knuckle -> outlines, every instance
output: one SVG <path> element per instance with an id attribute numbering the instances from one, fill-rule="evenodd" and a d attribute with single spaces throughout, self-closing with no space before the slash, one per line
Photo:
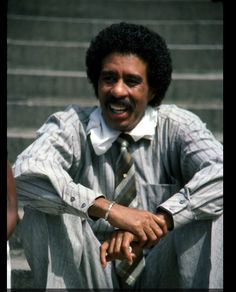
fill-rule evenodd
<path id="1" fill-rule="evenodd" d="M 163 237 L 164 235 L 164 233 L 162 229 L 160 229 L 158 235 L 159 233 L 159 237 Z"/>
<path id="2" fill-rule="evenodd" d="M 112 252 L 116 255 L 120 253 L 120 249 L 117 247 L 115 247 L 114 251 Z"/>
<path id="3" fill-rule="evenodd" d="M 148 239 L 146 235 L 144 235 L 140 238 L 140 242 L 143 244 L 145 244 L 148 240 Z"/>
<path id="4" fill-rule="evenodd" d="M 128 248 L 128 244 L 124 243 L 122 243 L 121 248 L 122 251 L 124 251 Z"/>
<path id="5" fill-rule="evenodd" d="M 113 255 L 112 253 L 113 258 L 117 258 L 120 254 L 120 251 L 116 250 L 114 250 Z"/>
<path id="6" fill-rule="evenodd" d="M 151 241 L 154 242 L 158 239 L 157 235 L 155 234 L 154 233 L 151 237 Z"/>
<path id="7" fill-rule="evenodd" d="M 141 220 L 136 220 L 134 224 L 134 228 L 136 229 L 140 229 L 140 228 L 142 225 Z"/>
<path id="8" fill-rule="evenodd" d="M 159 225 L 163 228 L 165 225 L 165 220 L 163 218 L 159 218 Z"/>

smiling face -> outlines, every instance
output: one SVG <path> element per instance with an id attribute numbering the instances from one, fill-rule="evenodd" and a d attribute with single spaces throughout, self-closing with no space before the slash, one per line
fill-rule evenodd
<path id="1" fill-rule="evenodd" d="M 143 116 L 148 103 L 152 99 L 154 95 L 148 84 L 147 77 L 147 64 L 141 59 L 135 55 L 131 54 L 127 55 L 123 55 L 118 53 L 112 53 L 104 58 L 98 83 L 98 96 L 102 111 L 103 118 L 110 127 L 114 129 L 127 132 L 132 130 L 139 122 Z"/>

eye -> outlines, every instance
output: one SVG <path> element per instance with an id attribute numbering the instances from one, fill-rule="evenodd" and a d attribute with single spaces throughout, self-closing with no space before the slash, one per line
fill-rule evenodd
<path id="1" fill-rule="evenodd" d="M 133 87 L 141 83 L 142 81 L 141 82 L 140 78 L 132 77 L 128 77 L 125 79 L 125 83 L 130 87 Z"/>
<path id="2" fill-rule="evenodd" d="M 102 73 L 100 76 L 100 81 L 107 84 L 111 84 L 115 83 L 117 79 L 115 75 L 114 74 Z"/>

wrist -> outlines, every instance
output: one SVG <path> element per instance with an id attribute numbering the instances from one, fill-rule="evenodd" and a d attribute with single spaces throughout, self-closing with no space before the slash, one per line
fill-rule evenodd
<path id="1" fill-rule="evenodd" d="M 88 212 L 89 217 L 93 219 L 94 220 L 101 218 L 108 218 L 108 216 L 110 212 L 110 210 L 114 204 L 113 203 L 111 207 L 111 204 L 112 202 L 103 197 L 99 197 L 95 199 L 94 204 L 89 207 Z M 110 207 L 109 211 L 108 211 L 109 205 Z M 108 212 L 108 215 L 107 213 Z"/>
<path id="2" fill-rule="evenodd" d="M 104 217 L 105 221 L 108 221 L 108 217 L 111 209 L 116 202 L 114 201 L 113 201 L 109 204 Z"/>

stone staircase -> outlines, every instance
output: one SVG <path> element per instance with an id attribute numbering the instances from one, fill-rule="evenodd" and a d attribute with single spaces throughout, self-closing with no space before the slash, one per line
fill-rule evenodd
<path id="1" fill-rule="evenodd" d="M 76 103 L 86 107 L 98 103 L 86 78 L 84 60 L 86 50 L 92 37 L 109 24 L 123 20 L 143 24 L 158 32 L 166 39 L 172 54 L 174 71 L 173 80 L 164 102 L 169 103 L 175 103 L 198 114 L 219 140 L 223 143 L 223 38 L 222 3 L 208 0 L 49 0 L 20 0 L 8 0 L 7 31 L 7 62 L 8 66 L 7 75 L 7 119 L 8 157 L 12 164 L 15 160 L 18 154 L 32 142 L 36 131 L 51 113 L 62 109 L 69 104 Z M 30 269 L 25 259 L 21 244 L 20 223 L 10 241 L 12 261 L 12 288 L 32 288 L 32 277 Z M 24 215 L 20 206 L 20 217 Z"/>

